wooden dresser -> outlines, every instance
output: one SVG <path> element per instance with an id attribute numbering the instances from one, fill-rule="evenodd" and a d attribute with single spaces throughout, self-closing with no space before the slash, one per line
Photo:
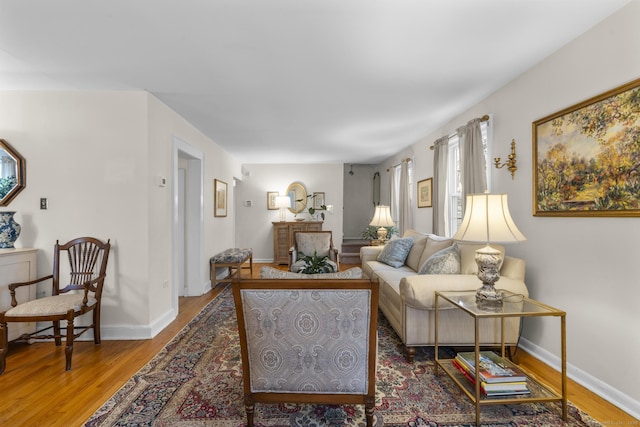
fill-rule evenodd
<path id="1" fill-rule="evenodd" d="M 0 311 L 4 311 L 11 308 L 11 297 L 8 288 L 8 284 L 16 282 L 24 282 L 36 279 L 36 271 L 37 255 L 38 249 L 28 248 L 17 248 L 15 249 L 0 249 Z M 15 339 L 21 335 L 27 333 L 34 332 L 36 326 L 35 322 L 11 323 L 8 328 L 8 338 L 10 341 Z M 23 302 L 35 299 L 37 285 L 32 285 L 19 288 L 16 291 L 16 298 L 19 302 Z"/>
<path id="2" fill-rule="evenodd" d="M 322 231 L 322 221 L 307 221 L 291 222 L 282 221 L 278 222 L 273 222 L 274 248 L 274 263 L 279 264 L 289 264 L 289 250 L 293 245 L 293 240 L 294 232 L 299 231 Z"/>

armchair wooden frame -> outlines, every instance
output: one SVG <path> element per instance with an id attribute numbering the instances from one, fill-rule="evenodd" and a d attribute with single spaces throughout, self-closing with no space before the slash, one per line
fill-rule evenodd
<path id="1" fill-rule="evenodd" d="M 51 321 L 52 325 L 21 336 L 15 340 L 53 339 L 57 347 L 61 345 L 62 338 L 66 337 L 65 357 L 66 361 L 66 371 L 70 370 L 74 340 L 88 330 L 93 328 L 94 344 L 100 344 L 100 305 L 110 247 L 110 240 L 105 243 L 92 237 L 80 237 L 63 244 L 56 242 L 54 247 L 53 274 L 27 282 L 13 283 L 8 286 L 10 292 L 12 309 L 0 313 L 0 374 L 4 373 L 6 366 L 6 357 L 8 350 L 8 322 L 44 322 Z M 52 292 L 51 296 L 19 304 L 16 298 L 16 288 L 34 285 L 48 280 L 52 281 Z M 60 278 L 61 254 L 67 252 L 69 263 L 69 283 L 61 286 Z M 75 319 L 92 311 L 92 322 L 87 327 L 74 324 Z M 42 334 L 52 328 L 54 333 Z M 61 326 L 61 321 L 66 321 L 66 326 Z M 66 334 L 61 334 L 63 328 Z"/>
<path id="2" fill-rule="evenodd" d="M 254 413 L 255 403 L 299 403 L 322 404 L 363 404 L 365 408 L 366 424 L 372 427 L 374 417 L 377 350 L 377 338 L 378 304 L 379 291 L 378 283 L 363 279 L 343 279 L 311 280 L 289 279 L 254 279 L 250 280 L 237 280 L 233 282 L 233 287 L 241 349 L 244 395 L 245 407 L 247 415 L 247 426 L 254 426 Z M 366 339 L 367 350 L 366 371 L 366 392 L 361 394 L 353 394 L 291 390 L 273 390 L 257 392 L 252 390 L 252 371 L 250 362 L 248 336 L 246 327 L 250 319 L 245 319 L 245 308 L 243 304 L 243 294 L 246 290 L 275 292 L 288 291 L 334 291 L 338 292 L 353 291 L 366 291 L 370 293 L 368 312 L 369 320 L 369 330 L 359 339 Z M 277 324 L 279 318 L 270 319 Z M 285 387 L 279 383 L 278 388 Z M 255 316 L 255 310 L 250 315 Z"/>

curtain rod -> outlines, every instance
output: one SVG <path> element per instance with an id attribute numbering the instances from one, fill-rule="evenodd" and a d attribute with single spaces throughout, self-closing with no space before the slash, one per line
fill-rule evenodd
<path id="1" fill-rule="evenodd" d="M 407 162 L 412 161 L 412 159 L 408 157 L 408 158 L 401 160 L 401 162 L 397 164 L 393 165 L 385 171 L 389 172 L 391 168 L 394 168 L 401 165 L 402 162 Z"/>
<path id="2" fill-rule="evenodd" d="M 487 121 L 490 119 L 489 115 L 484 115 L 478 119 L 482 122 Z M 451 138 L 457 135 L 457 132 L 452 133 L 454 134 L 449 135 L 449 138 Z M 434 150 L 434 145 L 432 145 L 428 148 L 431 150 Z"/>

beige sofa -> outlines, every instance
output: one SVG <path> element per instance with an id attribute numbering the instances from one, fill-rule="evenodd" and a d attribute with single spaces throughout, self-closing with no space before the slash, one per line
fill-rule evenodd
<path id="1" fill-rule="evenodd" d="M 483 245 L 456 242 L 460 263 L 460 274 L 417 274 L 431 256 L 451 246 L 454 242 L 448 239 L 433 235 L 419 233 L 410 229 L 403 237 L 413 237 L 413 243 L 404 264 L 396 268 L 378 260 L 384 246 L 372 246 L 362 247 L 360 253 L 363 273 L 366 277 L 379 281 L 380 287 L 379 307 L 401 339 L 406 347 L 408 360 L 413 361 L 416 346 L 434 346 L 435 298 L 435 291 L 475 290 L 482 285 L 476 274 L 475 250 Z M 439 320 L 439 345 L 464 346 L 474 345 L 474 329 L 472 317 L 461 310 L 455 309 L 448 303 L 441 302 Z M 521 259 L 505 256 L 501 269 L 501 276 L 495 288 L 508 290 L 528 297 L 528 291 L 524 281 L 525 275 L 525 262 Z M 480 340 L 483 345 L 500 345 L 501 340 L 499 319 L 483 319 L 480 323 Z M 509 345 L 517 345 L 520 332 L 520 318 L 511 318 L 505 320 L 505 342 Z M 498 245 L 491 245 L 501 250 L 504 254 L 504 248 Z"/>

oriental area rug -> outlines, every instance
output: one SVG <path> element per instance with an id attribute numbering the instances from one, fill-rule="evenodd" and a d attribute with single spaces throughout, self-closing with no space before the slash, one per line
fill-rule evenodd
<path id="1" fill-rule="evenodd" d="M 238 427 L 246 425 L 246 417 L 244 408 L 240 352 L 235 311 L 231 289 L 227 288 L 204 308 L 167 346 L 136 374 L 85 423 L 87 427 L 127 426 Z M 379 315 L 379 362 L 377 367 L 376 426 L 434 427 L 439 426 L 469 426 L 475 424 L 475 407 L 450 379 L 444 373 L 434 374 L 433 348 L 419 348 L 413 365 L 406 362 L 401 342 L 384 317 Z M 255 411 L 256 426 L 309 427 L 365 426 L 364 405 L 333 405 L 261 404 L 257 403 Z M 570 403 L 568 423 L 562 423 L 560 403 L 553 403 L 484 406 L 481 410 L 482 426 L 585 426 L 602 426 Z"/>

